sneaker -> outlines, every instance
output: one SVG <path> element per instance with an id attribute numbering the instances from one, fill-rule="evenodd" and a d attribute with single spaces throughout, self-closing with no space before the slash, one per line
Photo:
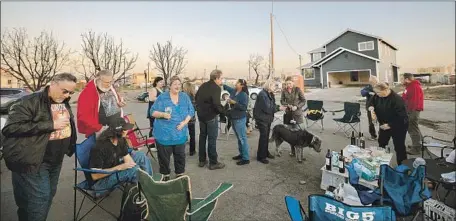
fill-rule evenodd
<path id="1" fill-rule="evenodd" d="M 292 157 L 296 156 L 294 155 L 296 154 L 292 152 L 291 151 L 289 155 Z"/>
<path id="2" fill-rule="evenodd" d="M 271 159 L 275 159 L 275 156 L 271 155 L 273 154 L 268 153 L 267 158 Z"/>
<path id="3" fill-rule="evenodd" d="M 231 158 L 234 160 L 240 160 L 243 158 L 239 155 L 236 156 Z"/>
<path id="4" fill-rule="evenodd" d="M 250 160 L 241 160 L 236 163 L 238 165 L 245 165 L 250 163 Z"/>
<path id="5" fill-rule="evenodd" d="M 190 151 L 189 154 L 191 156 L 195 155 L 196 151 Z"/>
<path id="6" fill-rule="evenodd" d="M 204 162 L 199 162 L 198 166 L 201 167 L 205 167 L 207 163 L 207 161 L 202 161 Z"/>
<path id="7" fill-rule="evenodd" d="M 377 137 L 375 136 L 370 136 L 369 139 L 370 140 L 375 141 L 373 140 L 377 140 Z"/>
<path id="8" fill-rule="evenodd" d="M 168 175 L 164 176 L 163 175 L 162 181 L 166 181 L 165 182 L 170 180 L 170 176 Z"/>
<path id="9" fill-rule="evenodd" d="M 269 164 L 269 160 L 265 159 L 260 159 L 262 160 L 257 160 L 260 162 L 264 164 Z"/>
<path id="10" fill-rule="evenodd" d="M 225 164 L 220 162 L 215 163 L 217 164 L 213 164 L 209 165 L 209 169 L 212 170 L 221 169 L 225 167 Z"/>

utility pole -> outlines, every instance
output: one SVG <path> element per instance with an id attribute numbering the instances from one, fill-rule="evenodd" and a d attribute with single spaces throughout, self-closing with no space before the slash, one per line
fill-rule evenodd
<path id="1" fill-rule="evenodd" d="M 145 69 L 144 71 L 144 75 L 146 84 L 145 82 L 145 92 L 147 92 L 147 73 Z"/>
<path id="2" fill-rule="evenodd" d="M 273 14 L 271 11 L 270 16 L 270 24 L 271 28 L 270 32 L 271 38 L 271 71 L 272 71 L 271 75 L 275 74 L 274 73 L 274 42 L 273 25 Z"/>
<path id="3" fill-rule="evenodd" d="M 302 66 L 302 57 L 299 53 L 299 67 L 301 74 L 302 75 L 303 75 Z"/>
<path id="4" fill-rule="evenodd" d="M 216 65 L 216 69 L 218 69 L 218 65 Z"/>

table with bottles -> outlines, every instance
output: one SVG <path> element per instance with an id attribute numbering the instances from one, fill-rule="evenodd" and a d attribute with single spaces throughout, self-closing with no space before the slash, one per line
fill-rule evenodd
<path id="1" fill-rule="evenodd" d="M 342 151 L 344 157 L 340 158 L 340 151 L 338 154 L 337 159 L 334 159 L 334 156 L 329 159 L 331 166 L 330 168 L 327 168 L 328 158 L 326 160 L 326 164 L 321 168 L 322 174 L 321 189 L 326 190 L 331 186 L 338 187 L 341 183 L 348 184 L 348 171 L 346 168 L 340 171 L 341 159 L 344 163 L 344 165 L 349 162 L 352 162 L 352 160 L 360 161 L 362 160 L 367 163 L 371 166 L 375 168 L 375 176 L 379 176 L 379 168 L 381 164 L 387 164 L 391 166 L 392 158 L 393 154 L 386 149 L 375 147 L 361 148 L 357 146 L 351 145 L 347 145 Z M 359 181 L 360 184 L 373 189 L 378 187 L 378 181 L 374 179 L 370 181 L 363 179 L 361 175 Z"/>

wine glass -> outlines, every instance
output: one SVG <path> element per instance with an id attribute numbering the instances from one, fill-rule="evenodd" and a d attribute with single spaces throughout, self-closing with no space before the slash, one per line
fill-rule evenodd
<path id="1" fill-rule="evenodd" d="M 170 116 L 172 112 L 172 108 L 170 107 L 166 107 L 165 109 L 165 113 L 169 114 Z"/>

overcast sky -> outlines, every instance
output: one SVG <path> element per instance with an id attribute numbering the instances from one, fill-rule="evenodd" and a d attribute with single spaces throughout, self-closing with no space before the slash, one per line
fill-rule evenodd
<path id="1" fill-rule="evenodd" d="M 98 32 L 106 32 L 118 39 L 122 38 L 125 45 L 135 52 L 140 53 L 134 72 L 142 72 L 146 69 L 150 50 L 153 44 L 172 39 L 173 43 L 185 47 L 188 51 L 188 65 L 186 71 L 188 75 L 202 75 L 206 67 L 208 73 L 217 65 L 228 75 L 235 77 L 247 77 L 249 54 L 258 53 L 268 57 L 270 45 L 270 22 L 271 2 L 242 2 L 238 1 L 212 2 L 199 1 L 195 2 L 110 2 L 100 1 L 96 2 L 81 1 L 77 2 L 1 2 L 1 29 L 17 27 L 25 27 L 30 36 L 37 36 L 41 30 L 51 30 L 58 39 L 66 42 L 68 46 L 75 50 L 81 50 L 81 33 L 90 30 Z M 320 2 L 274 2 L 274 13 L 292 48 L 289 47 L 276 22 L 275 25 L 275 49 L 276 73 L 294 73 L 299 65 L 298 53 L 303 55 L 303 64 L 308 63 L 310 58 L 307 52 L 318 47 L 348 28 L 383 37 L 390 41 L 400 49 L 397 53 L 398 64 L 406 71 L 412 68 L 440 65 L 447 65 L 455 62 L 455 2 L 436 2 L 432 3 L 418 2 Z"/>

